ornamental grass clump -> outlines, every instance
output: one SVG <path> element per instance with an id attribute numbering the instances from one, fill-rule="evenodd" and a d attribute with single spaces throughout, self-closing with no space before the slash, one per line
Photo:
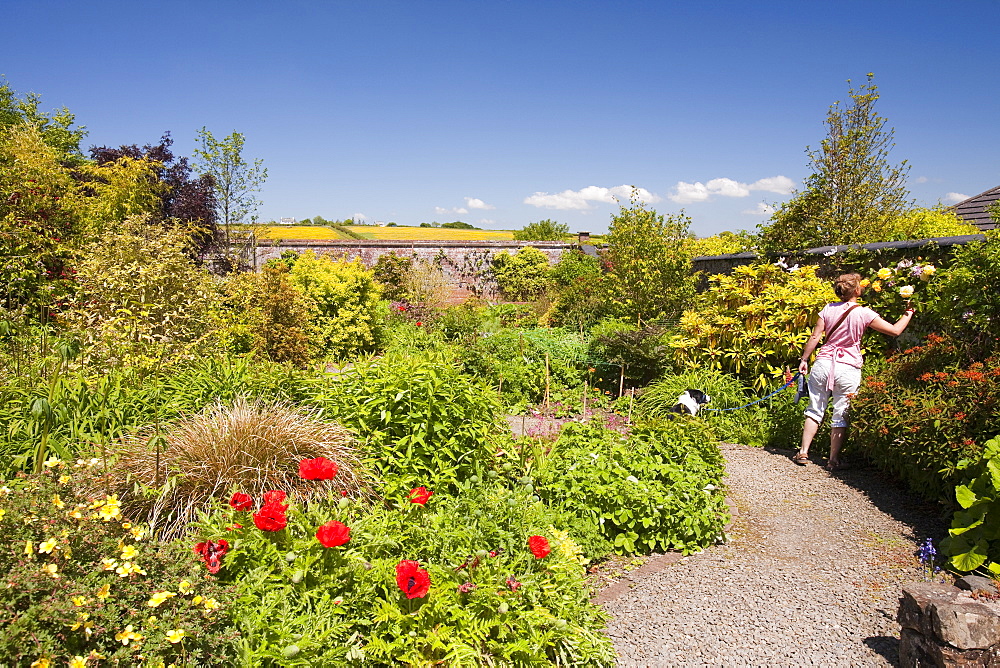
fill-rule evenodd
<path id="1" fill-rule="evenodd" d="M 258 499 L 269 490 L 284 490 L 302 499 L 331 490 L 353 497 L 366 496 L 372 481 L 362 465 L 351 433 L 339 424 L 320 420 L 316 411 L 307 411 L 284 404 L 271 404 L 239 398 L 230 405 L 217 403 L 196 414 L 179 419 L 166 430 L 159 445 L 155 434 L 146 432 L 121 439 L 117 466 L 110 467 L 107 488 L 119 494 L 127 511 L 145 519 L 162 537 L 175 537 L 184 533 L 186 525 L 214 498 L 229 500 L 234 491 Z M 139 492 L 142 488 L 158 490 L 155 495 Z"/>

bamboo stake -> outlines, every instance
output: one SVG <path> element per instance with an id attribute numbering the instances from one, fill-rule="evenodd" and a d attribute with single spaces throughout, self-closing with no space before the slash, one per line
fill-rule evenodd
<path id="1" fill-rule="evenodd" d="M 630 390 L 630 398 L 629 407 L 628 411 L 627 424 L 631 425 L 631 417 L 633 408 L 635 387 Z"/>
<path id="2" fill-rule="evenodd" d="M 583 394 L 583 416 L 585 419 L 587 412 L 587 404 L 589 389 L 589 383 L 585 379 Z"/>
<path id="3" fill-rule="evenodd" d="M 619 390 L 619 397 L 623 396 L 624 381 L 625 371 L 625 367 L 623 364 L 621 367 L 620 385 Z"/>
<path id="4" fill-rule="evenodd" d="M 546 377 L 545 400 L 545 407 L 547 413 L 549 410 L 550 386 L 550 364 L 549 355 L 546 351 L 545 360 Z"/>

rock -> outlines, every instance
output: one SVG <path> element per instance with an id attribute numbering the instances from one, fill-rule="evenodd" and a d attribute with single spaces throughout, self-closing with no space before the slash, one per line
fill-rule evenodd
<path id="1" fill-rule="evenodd" d="M 992 609 L 982 604 L 964 599 L 953 602 L 932 601 L 929 606 L 931 623 L 935 637 L 959 649 L 986 649 L 1000 642 L 1000 616 Z"/>
<path id="2" fill-rule="evenodd" d="M 897 620 L 903 629 L 911 629 L 926 636 L 931 636 L 934 632 L 930 619 L 929 606 L 933 603 L 947 604 L 956 601 L 960 591 L 950 585 L 930 582 L 920 582 L 904 585 L 897 616 Z"/>
<path id="3" fill-rule="evenodd" d="M 955 586 L 961 589 L 973 592 L 984 592 L 988 594 L 995 595 L 999 594 L 996 581 L 990 578 L 976 575 L 967 575 L 960 578 L 955 582 Z"/>

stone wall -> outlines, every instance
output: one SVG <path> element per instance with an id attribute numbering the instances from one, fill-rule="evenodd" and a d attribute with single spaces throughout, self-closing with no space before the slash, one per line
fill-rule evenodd
<path id="1" fill-rule="evenodd" d="M 958 580 L 957 586 L 938 582 L 915 583 L 904 587 L 897 618 L 900 625 L 899 665 L 904 668 L 919 668 L 935 666 L 968 666 L 987 667 L 1000 666 L 1000 608 L 996 586 L 990 579 L 974 576 L 967 576 Z"/>
<path id="2" fill-rule="evenodd" d="M 373 266 L 382 255 L 391 254 L 403 257 L 440 262 L 446 278 L 453 287 L 476 294 L 493 295 L 497 289 L 491 273 L 487 270 L 492 256 L 499 252 L 516 253 L 521 247 L 530 246 L 536 248 L 545 254 L 551 264 L 557 262 L 561 255 L 576 245 L 559 242 L 499 241 L 414 241 L 378 240 L 292 241 L 259 241 L 256 251 L 254 269 L 259 269 L 266 261 L 279 257 L 284 251 L 294 251 L 300 253 L 310 250 L 316 253 L 350 260 L 358 258 L 368 267 Z"/>

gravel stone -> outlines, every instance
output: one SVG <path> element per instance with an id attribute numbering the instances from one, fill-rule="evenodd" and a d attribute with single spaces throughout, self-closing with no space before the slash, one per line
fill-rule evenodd
<path id="1" fill-rule="evenodd" d="M 947 525 L 938 506 L 921 502 L 915 495 L 871 468 L 858 468 L 830 474 L 813 462 L 803 468 L 790 461 L 791 452 L 724 444 L 729 499 L 737 507 L 726 544 L 713 546 L 696 555 L 661 562 L 661 570 L 626 576 L 633 586 L 620 588 L 603 604 L 612 617 L 607 628 L 623 666 L 893 666 L 898 661 L 899 627 L 895 619 L 903 584 L 926 579 L 915 552 L 926 536 L 942 536 Z"/>

